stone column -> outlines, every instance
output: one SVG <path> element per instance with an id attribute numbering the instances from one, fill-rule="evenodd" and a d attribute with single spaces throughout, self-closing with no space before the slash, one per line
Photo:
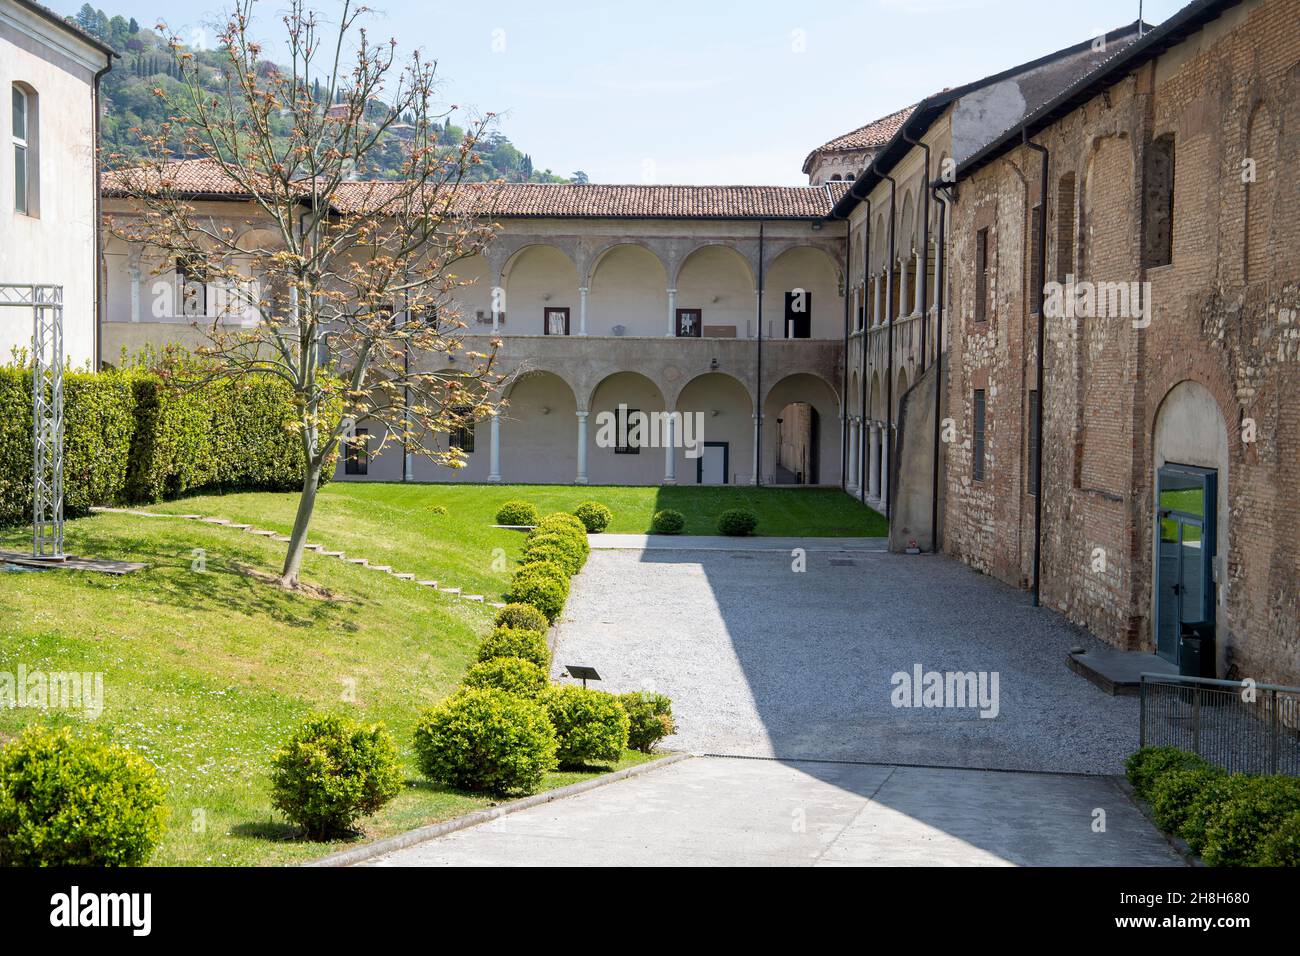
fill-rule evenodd
<path id="1" fill-rule="evenodd" d="M 859 420 L 855 415 L 849 418 L 848 439 L 848 463 L 847 482 L 846 486 L 849 491 L 854 491 L 858 490 L 860 478 L 858 472 L 859 426 Z"/>
<path id="2" fill-rule="evenodd" d="M 916 279 L 915 284 L 914 295 L 913 314 L 917 315 L 921 315 L 921 303 L 922 293 L 926 277 L 921 274 L 921 253 L 918 251 L 913 254 L 913 258 L 915 263 L 915 273 Z"/>
<path id="3" fill-rule="evenodd" d="M 576 412 L 578 423 L 577 474 L 575 484 L 584 485 L 588 483 L 587 454 L 587 431 L 588 411 L 583 411 Z"/>
<path id="4" fill-rule="evenodd" d="M 137 324 L 140 320 L 140 296 L 141 268 L 137 261 L 129 265 L 130 287 L 130 321 Z"/>
<path id="5" fill-rule="evenodd" d="M 675 337 L 676 333 L 676 322 L 675 318 L 677 289 L 673 288 L 667 289 L 668 303 L 668 337 Z"/>
<path id="6" fill-rule="evenodd" d="M 881 432 L 880 465 L 879 487 L 880 485 L 879 500 L 883 512 L 888 506 L 890 468 L 891 434 L 888 426 L 883 426 Z"/>
<path id="7" fill-rule="evenodd" d="M 870 441 L 869 448 L 868 473 L 868 498 L 875 502 L 879 502 L 880 492 L 880 429 L 877 423 L 873 422 L 868 424 L 870 429 L 869 437 Z"/>
<path id="8" fill-rule="evenodd" d="M 490 423 L 490 441 L 489 482 L 501 482 L 500 463 L 500 422 L 499 415 L 492 415 Z"/>
<path id="9" fill-rule="evenodd" d="M 760 468 L 760 451 L 762 420 L 762 416 L 757 414 L 753 416 L 754 424 L 754 443 L 752 459 L 753 466 L 753 470 L 750 481 L 750 485 L 757 485 L 759 480 Z"/>
<path id="10" fill-rule="evenodd" d="M 901 259 L 897 262 L 900 275 L 900 291 L 898 309 L 898 314 L 895 318 L 901 317 L 907 314 L 908 310 L 909 294 L 909 275 L 905 260 Z"/>
<path id="11" fill-rule="evenodd" d="M 500 329 L 500 312 L 499 305 L 503 304 L 504 293 L 503 280 L 500 267 L 493 267 L 493 284 L 490 290 L 490 302 L 493 334 L 497 334 Z"/>
<path id="12" fill-rule="evenodd" d="M 873 305 L 871 323 L 873 326 L 879 324 L 882 318 L 882 296 L 883 292 L 882 287 L 881 276 L 877 275 L 874 279 L 874 286 Z"/>
<path id="13" fill-rule="evenodd" d="M 676 413 L 665 412 L 665 425 L 663 436 L 665 444 L 664 485 L 676 485 L 675 466 Z"/>
<path id="14" fill-rule="evenodd" d="M 587 335 L 587 311 L 588 287 L 579 287 L 579 334 L 582 337 Z"/>

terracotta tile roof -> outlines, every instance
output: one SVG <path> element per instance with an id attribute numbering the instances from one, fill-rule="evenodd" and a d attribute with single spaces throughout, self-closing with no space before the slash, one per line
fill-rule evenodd
<path id="1" fill-rule="evenodd" d="M 915 104 L 899 110 L 831 140 L 811 152 L 806 159 L 803 168 L 804 173 L 810 172 L 812 160 L 818 153 L 848 151 L 875 148 L 882 146 L 890 140 L 915 109 Z"/>
<path id="2" fill-rule="evenodd" d="M 830 187 L 556 184 L 467 183 L 460 186 L 452 212 L 502 218 L 535 218 L 816 219 L 827 215 L 846 187 L 843 183 Z M 191 160 L 169 164 L 162 180 L 168 188 L 184 194 L 238 198 L 244 193 L 217 161 Z M 333 196 L 336 208 L 344 212 L 376 210 L 392 199 L 398 185 L 380 180 L 342 183 Z M 160 181 L 158 173 L 119 169 L 104 176 L 104 192 L 112 197 L 126 195 L 126 185 L 141 186 L 128 178 L 134 174 L 147 176 L 143 184 Z"/>

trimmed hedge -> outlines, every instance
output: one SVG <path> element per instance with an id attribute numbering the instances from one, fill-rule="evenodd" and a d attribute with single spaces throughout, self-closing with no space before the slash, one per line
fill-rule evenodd
<path id="1" fill-rule="evenodd" d="M 551 663 L 551 653 L 542 630 L 526 630 L 502 626 L 497 628 L 481 644 L 478 651 L 478 662 L 485 662 L 500 658 L 521 658 L 534 664 L 545 672 L 549 670 Z"/>
<path id="2" fill-rule="evenodd" d="M 500 525 L 521 526 L 535 526 L 538 522 L 538 512 L 536 507 L 530 502 L 522 500 L 510 500 L 501 505 L 495 516 L 496 523 Z"/>
<path id="3" fill-rule="evenodd" d="M 1145 799 L 1150 799 L 1150 788 L 1158 776 L 1169 770 L 1206 768 L 1211 766 L 1200 757 L 1173 747 L 1144 747 L 1131 754 L 1125 761 L 1126 774 L 1137 795 Z"/>
<path id="4" fill-rule="evenodd" d="M 573 514 L 582 521 L 587 533 L 598 533 L 603 532 L 613 518 L 613 513 L 609 508 L 598 502 L 590 501 L 581 504 L 574 510 Z"/>
<path id="5" fill-rule="evenodd" d="M 581 766 L 591 762 L 617 763 L 628 743 L 630 724 L 628 716 L 617 698 L 608 692 L 574 686 L 558 686 L 552 688 L 542 700 L 556 736 L 557 744 L 556 756 L 561 767 Z"/>
<path id="6" fill-rule="evenodd" d="M 652 751 L 659 740 L 675 732 L 676 728 L 672 715 L 671 700 L 665 695 L 649 692 L 630 692 L 619 695 L 618 699 L 629 717 L 630 725 L 628 744 L 630 748 L 648 753 Z"/>
<path id="7" fill-rule="evenodd" d="M 131 866 L 144 864 L 160 837 L 166 820 L 165 789 L 152 764 L 143 757 L 96 735 L 74 736 L 69 728 L 49 729 L 34 724 L 0 751 L 0 864 L 11 866 Z"/>
<path id="8" fill-rule="evenodd" d="M 470 689 L 464 690 L 422 715 L 414 733 L 414 746 L 421 772 L 431 779 L 459 789 L 492 793 L 531 792 L 537 789 L 545 773 L 556 767 L 556 736 L 544 708 L 539 703 L 496 689 Z"/>
<path id="9" fill-rule="evenodd" d="M 515 573 L 509 590 L 505 596 L 506 602 L 529 604 L 541 612 L 551 624 L 559 617 L 569 593 L 569 576 L 565 567 L 550 561 L 538 561 L 522 565 Z"/>
<path id="10" fill-rule="evenodd" d="M 1205 830 L 1204 860 L 1210 866 L 1244 866 L 1256 863 L 1260 843 L 1275 832 L 1287 818 L 1300 811 L 1300 779 L 1283 776 L 1249 777 L 1250 783 L 1229 795 L 1209 818 Z"/>
<path id="11" fill-rule="evenodd" d="M 548 686 L 547 672 L 532 661 L 519 657 L 495 657 L 489 660 L 476 663 L 469 669 L 464 680 L 465 687 L 475 688 L 493 688 L 523 697 L 536 700 L 545 692 Z"/>
<path id="12" fill-rule="evenodd" d="M 521 557 L 522 563 L 532 563 L 540 561 L 552 561 L 563 566 L 569 575 L 576 575 L 585 564 L 587 554 L 583 546 L 571 535 L 555 531 L 549 531 L 544 533 L 531 535 L 523 548 Z"/>
<path id="13" fill-rule="evenodd" d="M 744 509 L 730 509 L 719 514 L 716 521 L 717 530 L 720 534 L 728 536 L 747 536 L 753 533 L 757 526 L 758 522 L 757 516 L 752 512 Z"/>
<path id="14" fill-rule="evenodd" d="M 96 505 L 148 503 L 203 491 L 257 490 L 288 491 L 300 489 L 305 468 L 300 439 L 288 426 L 293 420 L 292 392 L 286 384 L 267 378 L 222 381 L 190 391 L 172 387 L 150 371 L 110 368 L 97 373 L 67 372 L 64 376 L 65 416 L 64 463 L 65 514 L 75 518 Z M 32 373 L 28 367 L 0 366 L 0 524 L 29 521 L 32 504 Z M 333 475 L 333 461 L 326 463 L 323 482 Z"/>
<path id="15" fill-rule="evenodd" d="M 1271 867 L 1300 867 L 1300 811 L 1289 816 L 1269 835 L 1260 844 L 1257 861 L 1259 865 Z"/>
<path id="16" fill-rule="evenodd" d="M 521 604 L 507 604 L 498 611 L 493 623 L 498 627 L 526 630 L 533 630 L 544 633 L 548 627 L 548 623 L 544 615 L 531 605 Z"/>
<path id="17" fill-rule="evenodd" d="M 685 518 L 681 511 L 666 509 L 655 513 L 652 520 L 652 533 L 672 535 L 680 534 L 685 524 Z"/>

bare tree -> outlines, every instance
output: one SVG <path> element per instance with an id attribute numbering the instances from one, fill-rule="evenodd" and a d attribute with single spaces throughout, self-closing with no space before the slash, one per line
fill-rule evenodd
<path id="1" fill-rule="evenodd" d="M 455 307 L 456 263 L 482 251 L 495 228 L 478 215 L 486 188 L 466 181 L 477 141 L 492 115 L 469 125 L 463 141 L 450 148 L 437 142 L 445 119 L 455 109 L 438 106 L 435 65 L 416 53 L 399 63 L 395 41 L 374 45 L 359 21 L 368 11 L 345 0 L 337 26 L 328 32 L 300 0 L 282 17 L 288 63 L 280 68 L 268 63 L 253 33 L 254 0 L 237 0 L 219 36 L 220 66 L 202 62 L 171 37 L 183 92 L 172 95 L 173 121 L 147 144 L 145 161 L 109 157 L 111 189 L 130 200 L 134 212 L 109 223 L 117 236 L 143 244 L 169 269 L 174 262 L 224 292 L 221 311 L 200 323 L 206 343 L 197 350 L 211 377 L 272 376 L 291 387 L 305 464 L 300 501 L 282 573 L 284 587 L 295 586 L 322 473 L 362 419 L 382 433 L 376 454 L 390 445 L 459 468 L 466 462 L 459 448 L 441 446 L 436 437 L 496 411 L 495 340 L 487 353 L 465 351 L 457 332 L 465 327 Z M 197 158 L 213 168 L 245 202 L 254 233 L 202 211 L 202 193 L 185 177 Z M 403 121 L 401 173 L 395 180 L 365 182 L 379 149 L 392 150 L 390 126 Z M 251 322 L 227 322 L 230 312 L 252 316 Z"/>

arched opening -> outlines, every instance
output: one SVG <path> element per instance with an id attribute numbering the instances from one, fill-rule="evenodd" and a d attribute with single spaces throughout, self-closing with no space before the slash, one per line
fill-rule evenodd
<path id="1" fill-rule="evenodd" d="M 764 316 L 764 336 L 776 339 L 837 338 L 843 335 L 843 298 L 841 294 L 837 264 L 825 250 L 811 246 L 796 246 L 785 250 L 774 259 L 765 273 Z"/>
<path id="2" fill-rule="evenodd" d="M 539 483 L 572 483 L 577 473 L 577 404 L 573 389 L 560 375 L 544 371 L 534 371 L 518 377 L 507 392 L 508 405 L 502 414 L 500 463 L 502 480 L 507 482 L 523 480 Z M 486 460 L 486 455 L 476 451 L 464 472 L 470 480 L 486 480 L 487 471 L 477 459 Z M 475 444 L 486 451 L 486 441 Z"/>
<path id="3" fill-rule="evenodd" d="M 692 379 L 679 392 L 675 407 L 681 416 L 683 436 L 693 440 L 689 447 L 675 449 L 677 481 L 681 484 L 748 484 L 753 467 L 754 408 L 750 393 L 744 384 L 732 376 L 721 372 L 709 372 Z"/>
<path id="4" fill-rule="evenodd" d="M 515 253 L 503 269 L 503 284 L 506 291 L 501 330 L 514 334 L 536 335 L 549 334 L 578 334 L 578 276 L 575 264 L 560 248 L 548 245 L 529 245 Z"/>
<path id="5" fill-rule="evenodd" d="M 598 256 L 591 269 L 587 311 L 587 330 L 591 335 L 663 336 L 666 330 L 668 274 L 663 264 L 653 252 L 637 244 L 625 243 L 612 246 Z"/>
<path id="6" fill-rule="evenodd" d="M 666 407 L 662 392 L 652 380 L 639 372 L 621 371 L 606 376 L 594 388 L 589 405 L 590 414 L 587 463 L 590 483 L 643 485 L 660 484 L 666 473 L 664 446 L 667 439 L 662 417 Z"/>
<path id="7" fill-rule="evenodd" d="M 490 334 L 492 330 L 492 310 L 493 278 L 491 266 L 483 255 L 475 255 L 453 265 L 450 271 L 457 285 L 451 292 L 453 307 L 466 326 L 466 333 Z"/>
<path id="8" fill-rule="evenodd" d="M 1227 579 L 1229 450 L 1227 426 L 1214 395 L 1200 383 L 1184 380 L 1167 392 L 1158 409 L 1153 430 L 1153 567 L 1151 605 L 1155 650 L 1164 659 L 1176 661 L 1180 636 L 1188 631 L 1226 633 L 1220 624 L 1227 614 L 1218 583 Z M 1218 641 L 1216 673 L 1224 673 L 1222 641 Z"/>
<path id="9" fill-rule="evenodd" d="M 840 407 L 834 388 L 818 376 L 808 373 L 797 373 L 787 376 L 773 385 L 764 402 L 763 447 L 762 471 L 764 484 L 838 484 L 840 479 L 841 449 L 839 429 L 831 425 L 837 421 Z M 782 440 L 786 435 L 791 439 L 783 460 Z"/>
<path id="10" fill-rule="evenodd" d="M 754 333 L 755 305 L 755 281 L 748 261 L 735 249 L 729 246 L 713 244 L 700 247 L 689 254 L 682 264 L 676 279 L 675 320 L 674 334 L 683 337 L 751 337 Z"/>

